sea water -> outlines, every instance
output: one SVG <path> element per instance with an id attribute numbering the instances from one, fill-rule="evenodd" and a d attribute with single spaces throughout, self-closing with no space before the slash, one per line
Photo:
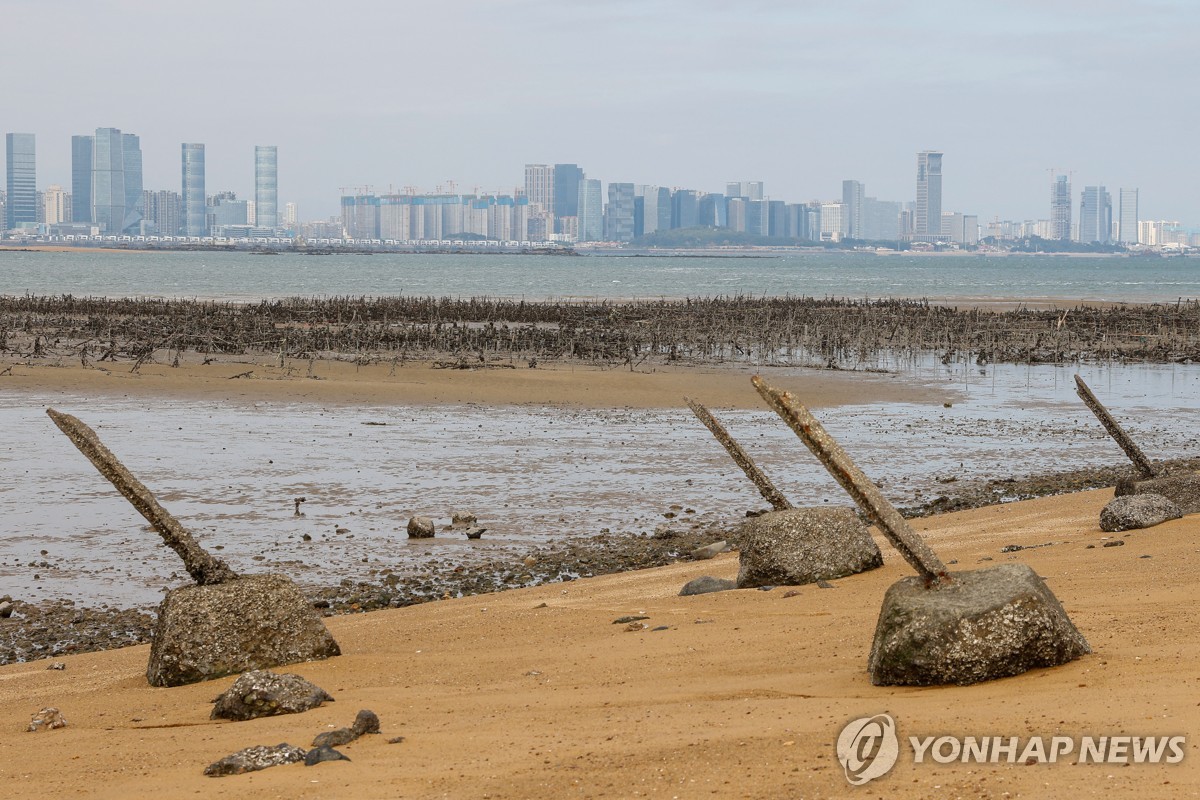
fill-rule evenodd
<path id="1" fill-rule="evenodd" d="M 926 256 L 851 252 L 805 252 L 749 257 L 599 255 L 579 256 L 392 254 L 312 256 L 290 253 L 259 255 L 243 252 L 27 252 L 0 250 L 0 294 L 176 297 L 246 301 L 293 296 L 433 296 L 544 299 L 581 298 L 645 299 L 741 295 L 784 295 L 859 299 L 895 297 L 953 300 L 967 306 L 1014 299 L 1070 305 L 1079 300 L 1146 303 L 1200 298 L 1200 258 L 941 255 Z"/>

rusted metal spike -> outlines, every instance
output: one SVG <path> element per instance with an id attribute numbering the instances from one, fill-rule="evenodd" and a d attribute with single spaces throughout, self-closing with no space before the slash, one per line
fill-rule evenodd
<path id="1" fill-rule="evenodd" d="M 1140 478 L 1147 479 L 1154 477 L 1157 473 L 1146 456 L 1094 394 L 1077 373 L 1074 377 L 1076 388 L 1076 393 L 1099 420 L 1109 434 L 1122 449 L 1132 462 Z"/>
<path id="2" fill-rule="evenodd" d="M 777 511 L 791 509 L 792 505 L 757 466 L 749 456 L 705 406 L 685 396 L 685 401 L 696 416 L 709 430 L 729 454 L 734 461 L 754 484 L 762 496 Z"/>
<path id="3" fill-rule="evenodd" d="M 223 583 L 238 577 L 224 562 L 205 551 L 179 522 L 159 504 L 153 494 L 127 470 L 111 451 L 106 448 L 92 429 L 75 417 L 49 408 L 47 413 L 57 426 L 90 461 L 149 522 L 162 537 L 165 543 L 181 557 L 187 570 L 198 585 L 205 585 Z"/>
<path id="4" fill-rule="evenodd" d="M 946 567 L 872 482 L 858 467 L 812 414 L 789 393 L 771 387 L 757 375 L 751 380 L 755 388 L 773 410 L 786 422 L 912 567 L 930 584 L 946 583 L 950 580 Z"/>

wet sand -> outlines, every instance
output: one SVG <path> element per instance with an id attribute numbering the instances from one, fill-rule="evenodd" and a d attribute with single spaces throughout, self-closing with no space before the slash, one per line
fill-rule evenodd
<path id="1" fill-rule="evenodd" d="M 685 598 L 676 595 L 684 581 L 702 574 L 733 577 L 737 556 L 328 620 L 345 653 L 341 658 L 289 668 L 330 691 L 337 701 L 304 714 L 237 723 L 209 721 L 212 698 L 233 680 L 154 690 L 144 680 L 148 646 L 62 658 L 66 671 L 48 671 L 44 661 L 0 667 L 0 772 L 13 796 L 183 797 L 486 797 L 495 798 L 630 797 L 811 798 L 1196 797 L 1200 792 L 1198 680 L 1194 666 L 1200 655 L 1200 619 L 1181 611 L 1193 600 L 1200 516 L 1129 534 L 1101 534 L 1096 517 L 1112 491 L 1103 490 L 955 513 L 916 522 L 944 558 L 964 570 L 1012 560 L 1027 563 L 1043 575 L 1096 652 L 1068 665 L 969 687 L 888 688 L 872 686 L 864 670 L 878 607 L 886 587 L 911 570 L 885 546 L 885 568 L 834 582 L 836 588 L 729 592 Z M 1187 735 L 1186 758 L 1180 765 L 1007 764 L 914 764 L 906 736 Z M 341 748 L 353 761 L 287 767 L 217 779 L 203 777 L 204 766 L 244 746 L 284 742 L 307 747 L 315 733 L 349 724 L 360 707 L 379 714 L 384 732 Z M 890 774 L 858 790 L 845 782 L 833 745 L 848 720 L 884 712 L 895 716 L 902 743 L 900 761 Z M 59 707 L 70 724 L 65 729 L 25 734 L 30 715 L 47 704 Z M 613 618 L 644 613 L 652 630 L 626 632 Z M 1002 554 L 1006 544 L 1054 545 Z M 1102 547 L 1105 536 L 1120 536 L 1124 547 Z"/>
<path id="2" fill-rule="evenodd" d="M 513 368 L 437 369 L 429 362 L 355 364 L 348 361 L 322 360 L 313 363 L 289 358 L 281 369 L 275 356 L 220 357 L 205 366 L 195 354 L 177 368 L 158 363 L 142 365 L 135 374 L 130 363 L 81 365 L 60 360 L 50 363 L 0 357 L 0 372 L 11 366 L 9 373 L 0 376 L 0 389 L 199 400 L 222 402 L 304 402 L 339 406 L 453 404 L 574 406 L 584 408 L 680 408 L 688 395 L 714 408 L 764 408 L 749 382 L 756 371 L 803 395 L 807 404 L 815 408 L 866 402 L 929 402 L 945 395 L 890 374 L 811 369 L 738 366 L 680 367 L 653 365 L 608 368 L 558 363 L 529 368 L 525 362 L 513 362 Z"/>

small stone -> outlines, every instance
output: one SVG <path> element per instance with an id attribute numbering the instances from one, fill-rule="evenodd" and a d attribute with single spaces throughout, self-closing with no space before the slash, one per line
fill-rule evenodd
<path id="1" fill-rule="evenodd" d="M 483 527 L 475 526 L 466 529 L 465 534 L 468 539 L 480 539 L 483 533 L 485 533 L 487 529 Z"/>
<path id="2" fill-rule="evenodd" d="M 396 744 L 403 743 L 406 737 L 402 736 L 396 736 L 398 737 L 393 737 L 386 740 L 387 744 Z"/>
<path id="3" fill-rule="evenodd" d="M 280 765 L 298 762 L 304 760 L 307 751 L 284 743 L 274 746 L 258 746 L 247 748 L 224 757 L 205 768 L 204 775 L 212 777 L 219 777 L 256 771 Z"/>
<path id="4" fill-rule="evenodd" d="M 26 730 L 29 732 L 36 732 L 44 729 L 51 730 L 66 727 L 67 722 L 60 712 L 58 708 L 52 707 L 45 707 L 35 714 L 34 714 Z"/>
<path id="5" fill-rule="evenodd" d="M 342 760 L 351 761 L 347 756 L 329 746 L 319 746 L 307 752 L 303 759 L 305 766 L 313 766 L 322 762 Z"/>
<path id="6" fill-rule="evenodd" d="M 702 576 L 685 583 L 680 592 L 680 596 L 690 596 L 730 590 L 737 588 L 736 581 L 718 578 L 711 576 Z"/>
<path id="7" fill-rule="evenodd" d="M 783 594 L 783 598 L 789 598 L 799 596 L 800 592 L 793 590 L 789 590 Z"/>
<path id="8" fill-rule="evenodd" d="M 10 618 L 14 610 L 14 605 L 10 601 L 6 600 L 0 603 L 0 618 Z"/>
<path id="9" fill-rule="evenodd" d="M 1106 548 L 1124 546 L 1126 541 L 1118 539 L 1106 542 L 1102 546 Z"/>
<path id="10" fill-rule="evenodd" d="M 48 670 L 56 670 L 61 671 L 66 669 L 66 664 L 63 662 L 52 662 L 45 668 Z"/>
<path id="11" fill-rule="evenodd" d="M 265 670 L 255 670 L 241 675 L 230 688 L 216 699 L 210 718 L 242 721 L 261 717 L 303 712 L 318 707 L 324 702 L 333 700 L 332 696 L 319 687 L 297 675 L 291 674 L 278 674 Z"/>
<path id="12" fill-rule="evenodd" d="M 723 552 L 727 549 L 728 545 L 727 541 L 722 540 L 699 548 L 692 550 L 690 554 L 693 559 L 700 560 L 705 560 L 710 559 Z"/>
<path id="13" fill-rule="evenodd" d="M 1142 555 L 1138 557 L 1141 559 L 1148 559 L 1152 558 L 1152 556 L 1147 554 L 1148 555 Z"/>
<path id="14" fill-rule="evenodd" d="M 1100 515 L 1100 527 L 1102 531 L 1111 532 L 1148 528 L 1182 516 L 1182 511 L 1178 505 L 1162 495 L 1147 492 L 1116 497 L 1105 506 Z"/>
<path id="15" fill-rule="evenodd" d="M 336 747 L 351 743 L 359 737 L 349 728 L 339 728 L 334 730 L 325 732 L 319 734 L 313 739 L 312 746 L 316 748 L 323 747 Z"/>
<path id="16" fill-rule="evenodd" d="M 376 734 L 380 733 L 380 721 L 377 715 L 371 710 L 364 709 L 359 711 L 352 726 L 352 730 L 359 736 L 370 734 Z"/>
<path id="17" fill-rule="evenodd" d="M 527 568 L 531 568 L 537 564 L 537 560 L 536 556 L 532 555 L 528 555 L 523 559 L 523 563 Z"/>
<path id="18" fill-rule="evenodd" d="M 642 620 L 648 619 L 648 616 L 640 615 L 629 615 L 627 616 L 623 616 L 613 620 L 612 624 L 625 624 Z"/>
<path id="19" fill-rule="evenodd" d="M 1015 544 L 1011 544 L 1005 546 L 1000 549 L 1000 552 L 1004 553 L 1015 552 L 1025 549 L 1023 545 Z"/>
<path id="20" fill-rule="evenodd" d="M 817 581 L 818 588 L 825 589 L 831 589 L 836 588 L 834 584 L 824 580 Z"/>
<path id="21" fill-rule="evenodd" d="M 1095 545 L 1093 544 L 1088 544 L 1085 549 L 1095 549 Z"/>
<path id="22" fill-rule="evenodd" d="M 543 602 L 534 607 L 534 609 L 548 608 L 548 604 L 545 602 Z"/>
<path id="23" fill-rule="evenodd" d="M 631 622 L 623 629 L 627 632 L 637 632 L 646 630 L 649 626 L 642 622 Z"/>
<path id="24" fill-rule="evenodd" d="M 454 512 L 452 516 L 452 526 L 465 525 L 472 526 L 477 523 L 477 518 L 475 514 L 467 512 Z"/>
<path id="25" fill-rule="evenodd" d="M 435 527 L 433 522 L 429 517 L 414 516 L 408 521 L 407 528 L 407 533 L 409 538 L 432 538 L 435 534 Z"/>

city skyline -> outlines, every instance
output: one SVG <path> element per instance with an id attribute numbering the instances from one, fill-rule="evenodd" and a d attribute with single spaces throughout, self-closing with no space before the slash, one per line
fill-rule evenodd
<path id="1" fill-rule="evenodd" d="M 62 9 L 16 0 L 7 20 L 14 28 L 62 33 L 62 47 L 47 61 L 42 36 L 15 37 L 0 57 L 5 74 L 20 74 L 21 64 L 42 63 L 38 82 L 6 84 L 6 130 L 38 132 L 41 184 L 68 185 L 70 132 L 108 125 L 141 134 L 147 187 L 173 187 L 180 141 L 206 143 L 209 185 L 252 197 L 254 143 L 277 143 L 289 166 L 280 193 L 310 219 L 335 215 L 339 186 L 435 186 L 448 180 L 495 189 L 520 186 L 523 163 L 576 162 L 606 180 L 718 190 L 731 175 L 762 175 L 781 198 L 834 199 L 847 175 L 866 183 L 877 197 L 911 200 L 911 154 L 929 148 L 953 155 L 955 177 L 944 185 L 943 207 L 973 209 L 983 220 L 1043 217 L 1046 169 L 1073 172 L 1076 185 L 1140 186 L 1142 216 L 1200 223 L 1196 167 L 1185 158 L 1199 112 L 1182 77 L 1194 73 L 1199 57 L 1188 41 L 1200 8 L 1175 0 L 1037 4 L 1023 0 L 980 7 L 938 1 L 910 8 L 875 2 L 722 5 L 659 0 L 592 5 L 531 0 L 410 8 L 362 0 L 340 13 L 357 24 L 327 25 L 328 10 L 313 3 L 240 5 L 214 0 L 199 19 L 182 8 L 109 0 Z M 203 43 L 214 44 L 231 57 L 206 61 L 204 82 L 181 82 L 178 69 L 148 70 L 146 64 L 168 62 Z M 71 90 L 85 65 L 102 61 L 114 72 L 139 76 L 104 93 Z M 405 79 L 410 69 L 385 57 L 400 45 L 407 64 L 438 64 L 422 82 Z M 239 92 L 248 75 L 274 76 L 277 93 Z M 328 64 L 357 63 L 354 78 Z"/>

